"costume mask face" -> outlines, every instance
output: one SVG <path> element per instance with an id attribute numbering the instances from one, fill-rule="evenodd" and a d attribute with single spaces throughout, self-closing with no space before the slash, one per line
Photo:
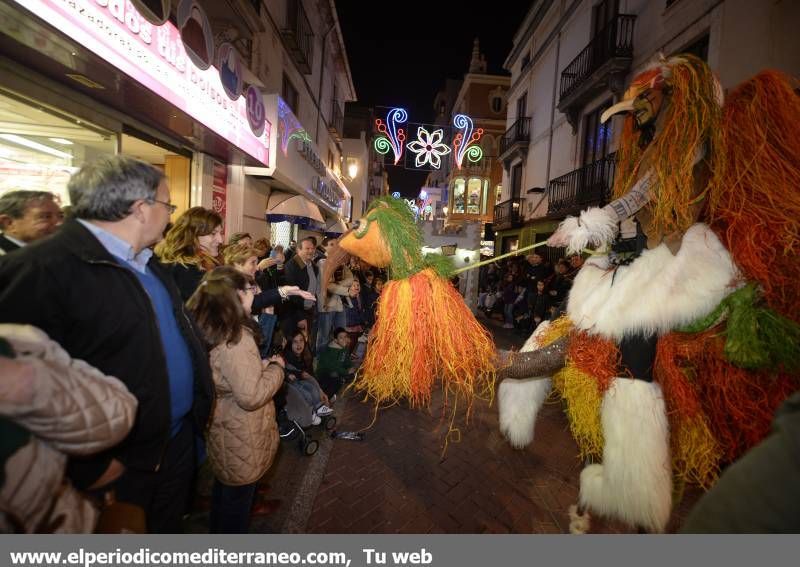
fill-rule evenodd
<path id="1" fill-rule="evenodd" d="M 341 238 L 339 246 L 350 254 L 358 257 L 375 267 L 384 268 L 391 264 L 391 254 L 380 226 L 377 220 L 375 210 L 355 222 L 353 230 Z"/>

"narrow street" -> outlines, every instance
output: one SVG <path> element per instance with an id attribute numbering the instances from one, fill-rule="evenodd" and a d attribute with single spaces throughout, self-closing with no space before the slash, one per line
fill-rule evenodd
<path id="1" fill-rule="evenodd" d="M 276 462 L 262 483 L 269 486 L 266 498 L 281 500 L 277 509 L 269 515 L 254 517 L 250 528 L 252 533 L 569 533 L 568 507 L 577 501 L 579 476 L 582 466 L 559 401 L 547 403 L 538 419 L 535 444 L 522 450 L 513 450 L 498 431 L 496 403 L 476 402 L 470 422 L 466 424 L 461 409 L 454 425 L 462 434 L 452 433 L 445 451 L 443 447 L 451 415 L 448 409 L 443 417 L 442 395 L 436 394 L 429 410 L 412 410 L 403 405 L 382 409 L 373 425 L 374 407 L 349 392 L 336 405 L 339 431 L 364 431 L 364 441 L 332 440 L 322 431 L 311 432 L 320 442 L 320 450 L 311 457 L 302 455 L 296 442 L 282 443 Z M 479 319 L 492 329 L 498 348 L 520 346 L 523 338 L 501 328 L 499 321 Z M 698 492 L 688 489 L 671 522 L 669 531 L 674 531 L 698 496 Z M 627 533 L 624 525 L 593 517 L 592 533 Z M 204 531 L 204 513 L 195 517 L 193 531 Z"/>

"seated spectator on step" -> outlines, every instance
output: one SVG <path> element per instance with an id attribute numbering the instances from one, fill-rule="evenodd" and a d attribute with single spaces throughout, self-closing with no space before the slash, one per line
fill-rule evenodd
<path id="1" fill-rule="evenodd" d="M 297 331 L 292 335 L 290 343 L 284 349 L 284 359 L 286 363 L 286 375 L 287 385 L 299 391 L 310 407 L 313 413 L 312 423 L 316 425 L 320 423 L 320 418 L 329 415 L 334 412 L 330 407 L 330 400 L 313 376 L 313 359 L 303 334 Z"/>
<path id="2" fill-rule="evenodd" d="M 273 397 L 282 385 L 284 377 L 284 361 L 279 355 L 262 361 L 259 351 L 260 333 L 250 314 L 257 287 L 253 279 L 229 266 L 221 266 L 207 273 L 187 304 L 203 334 L 209 349 L 216 399 L 207 435 L 208 457 L 215 477 L 209 523 L 209 533 L 246 533 L 258 482 L 273 462 L 279 440 Z"/>
<path id="3" fill-rule="evenodd" d="M 0 200 L 0 256 L 11 252 L 54 233 L 61 223 L 63 218 L 60 208 L 55 201 L 52 193 L 41 191 L 18 190 L 5 193 Z"/>
<path id="4" fill-rule="evenodd" d="M 65 476 L 68 455 L 90 455 L 112 447 L 124 439 L 133 425 L 138 401 L 119 380 L 104 374 L 82 361 L 74 360 L 41 330 L 25 325 L 1 324 L 0 329 L 0 437 L 3 441 L 0 453 L 1 480 L 0 493 L 0 533 L 93 533 L 100 513 L 89 499 L 77 491 Z M 121 468 L 101 483 L 112 482 L 121 472 Z M 144 516 L 140 510 L 139 530 L 144 532 Z"/>
<path id="5" fill-rule="evenodd" d="M 580 254 L 574 254 L 568 258 L 570 268 L 564 276 L 571 283 L 574 279 L 581 268 L 583 264 L 584 260 Z"/>
<path id="6" fill-rule="evenodd" d="M 545 282 L 540 280 L 536 282 L 536 291 L 534 295 L 529 298 L 528 302 L 530 306 L 531 316 L 531 331 L 535 329 L 539 324 L 550 317 L 550 308 L 553 303 L 552 299 L 547 289 Z"/>
<path id="7" fill-rule="evenodd" d="M 334 330 L 333 339 L 318 355 L 316 367 L 316 377 L 318 382 L 331 401 L 335 401 L 335 395 L 343 384 L 353 378 L 356 369 L 350 361 L 349 350 L 350 336 L 344 328 L 339 327 Z"/>
<path id="8" fill-rule="evenodd" d="M 172 275 L 185 302 L 193 294 L 205 273 L 218 265 L 219 248 L 223 241 L 222 218 L 216 212 L 200 207 L 192 207 L 183 213 L 176 221 L 163 240 L 156 245 L 155 252 L 161 263 L 167 267 Z"/>

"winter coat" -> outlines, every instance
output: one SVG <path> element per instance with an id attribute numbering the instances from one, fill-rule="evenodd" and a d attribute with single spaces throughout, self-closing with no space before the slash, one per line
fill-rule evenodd
<path id="1" fill-rule="evenodd" d="M 74 358 L 84 360 L 105 374 L 118 377 L 139 402 L 136 425 L 124 441 L 111 450 L 73 464 L 70 478 L 85 485 L 93 483 L 115 458 L 129 468 L 147 471 L 157 470 L 165 448 L 170 440 L 171 407 L 168 368 L 157 320 L 149 296 L 135 274 L 116 260 L 88 229 L 75 220 L 67 220 L 55 234 L 31 244 L 0 259 L 0 321 L 30 324 L 40 328 Z M 191 355 L 194 372 L 194 397 L 192 411 L 196 431 L 205 431 L 211 406 L 213 393 L 207 351 L 186 311 L 173 280 L 154 256 L 148 263 L 148 268 L 163 284 L 170 296 L 177 323 Z"/>
<path id="2" fill-rule="evenodd" d="M 27 532 L 92 533 L 99 513 L 91 503 L 72 487 L 64 475 L 68 455 L 88 455 L 108 448 L 123 440 L 133 425 L 138 402 L 121 381 L 106 375 L 82 361 L 73 359 L 43 332 L 32 326 L 2 324 L 0 328 L 0 335 L 10 343 L 18 361 L 25 363 L 22 372 L 0 373 L 0 436 L 3 440 L 3 482 L 0 491 L 0 532 L 16 531 Z"/>
<path id="3" fill-rule="evenodd" d="M 238 344 L 221 343 L 211 351 L 210 358 L 216 397 L 216 401 L 207 438 L 209 461 L 216 478 L 224 484 L 232 486 L 251 484 L 261 478 L 271 465 L 278 447 L 279 438 L 274 404 L 272 399 L 283 383 L 284 371 L 278 364 L 273 363 L 263 367 L 256 343 L 250 331 L 244 328 Z"/>

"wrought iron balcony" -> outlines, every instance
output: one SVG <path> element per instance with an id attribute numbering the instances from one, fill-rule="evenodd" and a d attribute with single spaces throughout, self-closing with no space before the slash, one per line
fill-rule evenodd
<path id="1" fill-rule="evenodd" d="M 330 119 L 328 125 L 329 132 L 334 135 L 337 141 L 341 142 L 343 133 L 343 116 L 340 104 L 338 100 L 332 100 Z"/>
<path id="2" fill-rule="evenodd" d="M 288 0 L 286 22 L 281 31 L 289 51 L 299 69 L 306 74 L 310 74 L 312 69 L 313 55 L 314 34 L 301 0 Z"/>
<path id="3" fill-rule="evenodd" d="M 518 154 L 524 157 L 524 154 L 528 147 L 530 139 L 531 117 L 518 118 L 505 133 L 500 143 L 500 156 L 503 161 L 506 168 L 509 167 L 514 155 Z"/>
<path id="4" fill-rule="evenodd" d="M 517 227 L 521 225 L 523 216 L 522 209 L 524 199 L 520 198 L 515 198 L 500 203 L 495 206 L 494 211 L 493 228 L 495 231 L 504 230 Z"/>
<path id="5" fill-rule="evenodd" d="M 624 77 L 630 66 L 633 54 L 633 43 L 635 15 L 618 14 L 606 27 L 602 29 L 566 68 L 561 72 L 559 110 L 566 114 L 575 131 L 577 127 L 577 121 L 582 105 L 595 97 L 600 90 L 607 88 L 618 94 L 622 91 L 624 84 Z"/>
<path id="6" fill-rule="evenodd" d="M 616 152 L 603 158 L 550 181 L 548 188 L 548 217 L 562 217 L 569 214 L 574 214 L 590 206 L 603 206 L 609 202 L 612 193 L 616 160 Z"/>

